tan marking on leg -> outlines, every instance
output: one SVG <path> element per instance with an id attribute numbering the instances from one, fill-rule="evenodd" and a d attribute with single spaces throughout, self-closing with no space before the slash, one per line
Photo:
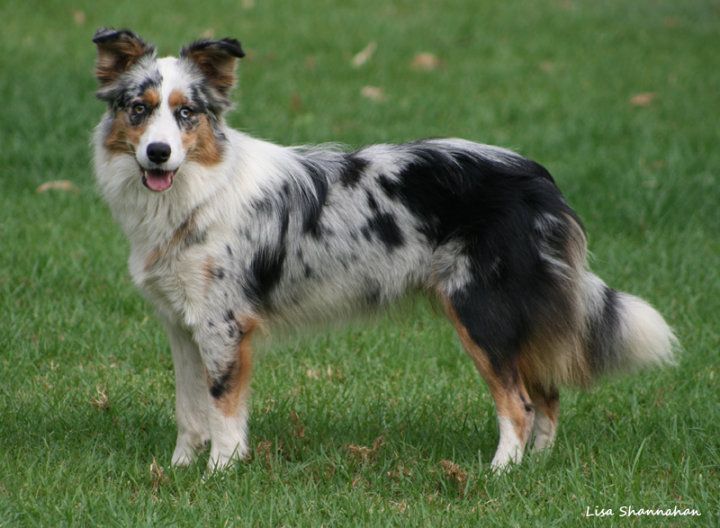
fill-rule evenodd
<path id="1" fill-rule="evenodd" d="M 238 346 L 236 360 L 227 382 L 230 388 L 216 400 L 215 404 L 226 417 L 235 416 L 239 407 L 244 401 L 248 395 L 251 376 L 252 364 L 252 357 L 251 338 L 257 324 L 256 320 L 246 319 L 238 322 L 239 328 L 243 329 L 244 334 Z"/>
<path id="2" fill-rule="evenodd" d="M 507 373 L 499 374 L 494 370 L 484 350 L 476 344 L 469 334 L 467 328 L 463 325 L 449 301 L 441 295 L 442 300 L 447 314 L 454 326 L 467 353 L 473 360 L 478 370 L 488 385 L 491 394 L 495 402 L 497 415 L 511 419 L 514 431 L 524 447 L 532 431 L 533 411 L 530 399 L 516 365 L 511 365 Z"/>

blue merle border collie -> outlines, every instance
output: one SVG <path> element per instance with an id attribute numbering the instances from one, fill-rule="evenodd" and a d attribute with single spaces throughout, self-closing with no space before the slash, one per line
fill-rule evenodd
<path id="1" fill-rule="evenodd" d="M 421 290 L 438 299 L 495 400 L 500 442 L 491 464 L 494 470 L 519 462 L 529 441 L 535 451 L 551 447 L 557 430 L 560 385 L 586 386 L 603 374 L 672 361 L 675 337 L 661 315 L 642 299 L 612 289 L 587 269 L 585 232 L 578 217 L 564 199 L 550 174 L 540 165 L 508 150 L 459 139 L 433 139 L 398 145 L 380 144 L 349 152 L 327 147 L 282 147 L 228 128 L 222 115 L 229 109 L 237 59 L 245 56 L 237 39 L 201 40 L 182 48 L 179 57 L 157 58 L 155 48 L 128 30 L 101 29 L 96 33 L 98 97 L 109 105 L 94 135 L 94 166 L 99 188 L 131 244 L 129 267 L 134 282 L 154 305 L 169 335 L 176 378 L 177 441 L 171 463 L 180 466 L 191 463 L 200 447 L 210 441 L 209 469 L 223 468 L 248 454 L 247 429 L 252 337 L 258 326 L 303 325 L 387 305 L 407 292 Z"/>

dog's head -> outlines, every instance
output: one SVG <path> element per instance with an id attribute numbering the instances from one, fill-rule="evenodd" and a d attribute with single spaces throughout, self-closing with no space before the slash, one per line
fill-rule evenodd
<path id="1" fill-rule="evenodd" d="M 197 41 L 181 49 L 180 57 L 156 58 L 155 48 L 129 30 L 100 29 L 96 33 L 93 40 L 97 47 L 96 76 L 100 84 L 97 96 L 108 103 L 110 121 L 104 129 L 103 146 L 111 155 L 130 156 L 137 162 L 139 179 L 150 191 L 163 192 L 172 186 L 175 175 L 185 162 L 190 161 L 208 165 L 221 162 L 224 139 L 221 129 L 222 113 L 230 107 L 229 93 L 235 82 L 236 59 L 245 56 L 240 44 L 236 39 L 206 40 Z"/>

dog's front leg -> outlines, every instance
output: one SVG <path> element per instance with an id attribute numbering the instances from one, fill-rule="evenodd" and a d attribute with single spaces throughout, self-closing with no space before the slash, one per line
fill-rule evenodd
<path id="1" fill-rule="evenodd" d="M 207 411 L 209 403 L 209 398 L 204 365 L 198 348 L 189 331 L 163 317 L 163 322 L 167 332 L 171 347 L 175 374 L 176 390 L 176 418 L 178 431 L 176 445 L 172 457 L 172 464 L 176 466 L 187 466 L 194 460 L 197 450 L 203 446 L 210 438 Z"/>
<path id="2" fill-rule="evenodd" d="M 228 311 L 220 320 L 212 321 L 212 325 L 206 324 L 203 329 L 195 333 L 207 374 L 206 381 L 206 390 L 209 394 L 208 421 L 211 444 L 210 456 L 208 466 L 210 471 L 227 467 L 235 461 L 246 457 L 248 453 L 247 431 L 249 386 L 251 376 L 252 360 L 251 339 L 255 324 L 255 320 L 249 317 L 236 316 L 232 311 Z"/>

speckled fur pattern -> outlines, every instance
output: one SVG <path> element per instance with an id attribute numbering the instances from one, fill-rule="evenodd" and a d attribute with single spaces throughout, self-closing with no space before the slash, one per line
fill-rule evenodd
<path id="1" fill-rule="evenodd" d="M 557 423 L 558 385 L 586 385 L 604 373 L 671 360 L 674 336 L 660 315 L 644 301 L 609 288 L 586 268 L 586 239 L 580 222 L 545 168 L 508 150 L 459 139 L 433 139 L 398 145 L 380 144 L 349 152 L 329 146 L 285 148 L 229 128 L 222 117 L 229 107 L 236 60 L 244 55 L 237 40 L 198 41 L 183 49 L 179 58 L 157 58 L 153 47 L 128 30 L 100 30 L 97 34 L 99 95 L 109 108 L 94 132 L 94 165 L 98 186 L 131 244 L 129 267 L 134 282 L 155 307 L 170 337 L 176 376 L 178 437 L 172 463 L 189 465 L 199 448 L 210 440 L 210 470 L 224 467 L 248 454 L 247 427 L 252 334 L 257 327 L 293 327 L 345 317 L 388 305 L 408 292 L 419 291 L 440 299 L 463 344 L 489 386 L 497 407 L 500 441 L 492 466 L 497 470 L 519 461 L 535 427 L 537 449 L 551 446 Z"/>

